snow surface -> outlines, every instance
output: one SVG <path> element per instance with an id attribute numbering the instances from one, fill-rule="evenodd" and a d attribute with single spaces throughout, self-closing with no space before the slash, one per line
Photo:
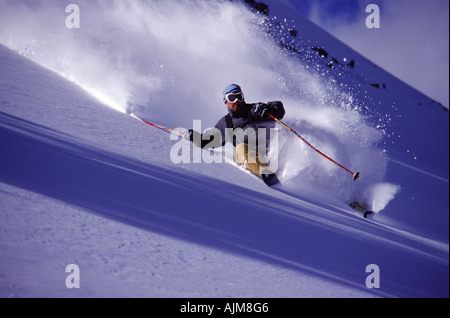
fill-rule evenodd
<path id="1" fill-rule="evenodd" d="M 0 297 L 448 297 L 449 182 L 448 112 L 427 97 L 404 84 L 294 12 L 285 1 L 266 1 L 271 7 L 271 21 L 250 12 L 243 4 L 216 1 L 128 2 L 80 1 L 81 29 L 66 29 L 64 22 L 67 14 L 59 1 L 15 2 L 1 1 L 0 8 L 0 135 L 1 150 L 0 163 Z M 328 156 L 361 173 L 362 180 L 353 181 L 350 175 L 314 152 L 281 126 L 279 173 L 282 185 L 272 189 L 230 164 L 173 163 L 169 154 L 178 140 L 127 115 L 124 110 L 130 102 L 137 115 L 169 127 L 191 128 L 195 119 L 201 119 L 202 130 L 212 126 L 226 111 L 221 101 L 221 89 L 233 81 L 242 85 L 247 101 L 283 100 L 287 113 L 284 120 Z M 80 267 L 81 289 L 66 289 L 66 265 L 76 264 Z M 353 69 L 341 63 L 332 69 L 326 66 L 330 59 L 322 58 L 310 48 L 320 46 L 341 62 L 354 59 L 357 65 Z M 380 288 L 368 289 L 365 284 L 369 263 L 380 267 Z M 376 214 L 366 219 L 347 205 L 354 200 L 364 201 Z M 299 31 L 299 38 L 290 38 L 285 31 L 293 27 Z M 384 83 L 386 88 L 371 86 Z"/>

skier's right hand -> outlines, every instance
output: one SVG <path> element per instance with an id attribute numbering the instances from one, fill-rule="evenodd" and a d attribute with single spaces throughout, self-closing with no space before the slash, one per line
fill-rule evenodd
<path id="1" fill-rule="evenodd" d="M 184 137 L 187 141 L 191 141 L 192 143 L 194 135 L 194 130 L 192 129 L 190 129 L 188 130 L 184 133 Z"/>

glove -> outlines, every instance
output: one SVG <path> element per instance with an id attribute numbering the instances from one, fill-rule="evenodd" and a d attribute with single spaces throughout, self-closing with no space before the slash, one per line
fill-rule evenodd
<path id="1" fill-rule="evenodd" d="M 278 119 L 282 119 L 284 117 L 285 113 L 284 107 L 281 101 L 276 101 L 274 102 L 269 102 L 268 105 L 268 109 L 266 113 L 271 115 Z"/>
<path id="2" fill-rule="evenodd" d="M 192 143 L 194 136 L 194 130 L 192 129 L 190 129 L 184 133 L 184 137 L 187 141 L 191 141 Z"/>
<path id="3" fill-rule="evenodd" d="M 261 103 L 257 103 L 254 108 L 253 113 L 256 119 L 260 120 L 264 120 L 268 118 L 267 114 L 268 108 L 269 108 L 267 104 Z"/>
<path id="4" fill-rule="evenodd" d="M 253 112 L 255 117 L 259 120 L 266 120 L 270 118 L 269 114 L 279 119 L 283 118 L 285 111 L 282 102 L 276 101 L 274 102 L 270 102 L 266 104 L 262 103 L 260 103 L 256 104 Z"/>

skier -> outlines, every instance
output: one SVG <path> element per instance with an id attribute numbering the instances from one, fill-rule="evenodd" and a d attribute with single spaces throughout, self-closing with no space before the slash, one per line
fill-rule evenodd
<path id="1" fill-rule="evenodd" d="M 285 111 L 282 102 L 278 101 L 274 101 L 266 103 L 258 103 L 248 104 L 245 102 L 244 95 L 240 86 L 235 84 L 229 84 L 223 91 L 223 101 L 226 105 L 228 109 L 228 114 L 221 118 L 215 126 L 215 129 L 211 129 L 202 134 L 191 129 L 184 135 L 186 139 L 192 142 L 197 146 L 203 148 L 216 148 L 224 146 L 226 142 L 232 142 L 235 147 L 235 159 L 236 163 L 245 167 L 252 172 L 262 178 L 264 182 L 270 186 L 278 182 L 275 173 L 269 170 L 269 165 L 262 157 L 267 154 L 270 144 L 270 133 L 266 133 L 266 145 L 259 145 L 253 141 L 259 140 L 258 136 L 259 128 L 266 128 L 266 132 L 275 127 L 275 121 L 268 116 L 269 114 L 279 119 L 283 118 Z M 245 134 L 234 134 L 235 128 L 241 128 Z M 231 128 L 233 135 L 229 135 Z"/>

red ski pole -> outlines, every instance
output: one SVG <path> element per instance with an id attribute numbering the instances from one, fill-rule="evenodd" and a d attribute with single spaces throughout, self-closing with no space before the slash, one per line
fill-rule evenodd
<path id="1" fill-rule="evenodd" d="M 184 135 L 184 132 L 177 131 L 170 128 L 165 127 L 142 119 L 138 117 L 133 114 L 131 114 L 129 115 L 151 126 L 159 129 L 164 130 L 171 132 L 178 133 L 176 134 Z"/>
<path id="2" fill-rule="evenodd" d="M 309 142 L 293 129 L 287 125 L 277 118 L 273 116 L 270 114 L 268 114 L 269 116 L 292 132 L 310 147 L 318 153 L 324 157 L 340 167 L 353 175 L 353 180 L 360 179 L 360 172 L 355 173 L 351 171 L 326 155 L 309 143 Z"/>

